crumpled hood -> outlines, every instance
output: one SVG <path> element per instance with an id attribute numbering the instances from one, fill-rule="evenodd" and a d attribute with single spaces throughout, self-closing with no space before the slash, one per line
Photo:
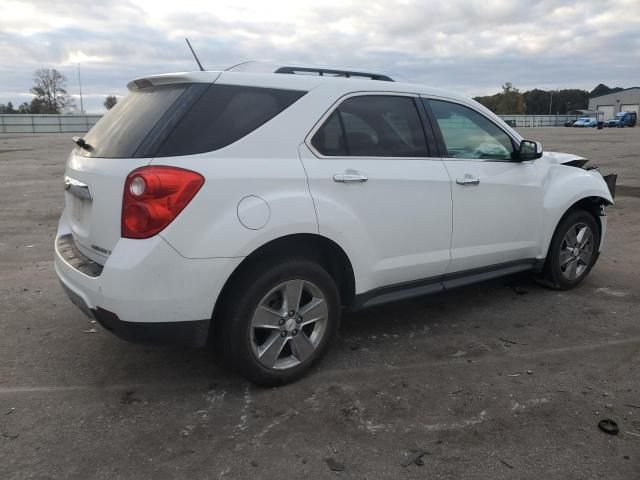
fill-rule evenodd
<path id="1" fill-rule="evenodd" d="M 583 157 L 577 155 L 565 153 L 557 152 L 544 151 L 541 159 L 551 164 L 564 164 L 575 161 L 585 161 L 589 161 Z"/>

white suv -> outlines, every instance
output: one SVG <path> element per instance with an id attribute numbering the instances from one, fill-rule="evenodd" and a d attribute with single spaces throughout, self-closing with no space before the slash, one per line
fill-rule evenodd
<path id="1" fill-rule="evenodd" d="M 240 373 L 259 385 L 283 384 L 299 376 L 324 354 L 338 327 L 342 308 L 358 309 L 456 287 L 528 269 L 554 288 L 571 289 L 587 275 L 599 255 L 606 227 L 605 205 L 612 205 L 615 174 L 605 180 L 597 170 L 582 168 L 586 160 L 572 155 L 544 152 L 539 143 L 527 141 L 487 109 L 463 96 L 418 85 L 397 82 L 382 73 L 285 65 L 260 74 L 245 65 L 232 71 L 168 74 L 139 79 L 128 84 L 130 93 L 83 138 L 74 139 L 78 145 L 68 158 L 65 175 L 66 203 L 56 237 L 55 269 L 67 294 L 76 305 L 116 335 L 134 341 L 178 342 L 193 345 L 214 344 Z"/>

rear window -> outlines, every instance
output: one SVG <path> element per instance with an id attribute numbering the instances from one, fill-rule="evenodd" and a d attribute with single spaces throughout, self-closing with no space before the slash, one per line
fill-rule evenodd
<path id="1" fill-rule="evenodd" d="M 173 84 L 132 92 L 107 113 L 89 132 L 84 138 L 93 150 L 77 149 L 79 154 L 91 157 L 125 158 L 130 157 L 159 157 L 189 155 L 220 149 L 240 139 L 270 120 L 303 96 L 306 92 L 243 86 L 198 84 Z"/>
<path id="2" fill-rule="evenodd" d="M 188 83 L 175 85 L 159 86 L 152 89 L 136 91 L 130 93 L 103 116 L 100 120 L 84 137 L 85 141 L 92 146 L 92 150 L 77 149 L 80 154 L 91 157 L 106 157 L 117 158 L 134 157 L 140 145 L 158 121 L 176 102 L 190 86 Z"/>

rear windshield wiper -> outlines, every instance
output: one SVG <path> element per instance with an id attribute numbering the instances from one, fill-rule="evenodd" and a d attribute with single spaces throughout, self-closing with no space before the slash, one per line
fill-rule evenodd
<path id="1" fill-rule="evenodd" d="M 72 139 L 74 143 L 75 143 L 80 147 L 88 151 L 92 151 L 93 149 L 94 148 L 81 137 L 75 136 Z"/>

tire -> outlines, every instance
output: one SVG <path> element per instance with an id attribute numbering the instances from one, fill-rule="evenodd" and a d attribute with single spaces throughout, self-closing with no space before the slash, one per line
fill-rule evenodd
<path id="1" fill-rule="evenodd" d="M 598 258 L 600 235 L 599 228 L 592 214 L 584 210 L 575 210 L 564 217 L 557 227 L 551 241 L 542 275 L 543 284 L 555 289 L 566 290 L 573 288 L 579 284 L 588 274 Z"/>
<path id="2" fill-rule="evenodd" d="M 339 326 L 341 312 L 339 291 L 334 280 L 324 268 L 312 261 L 300 258 L 286 258 L 281 261 L 262 263 L 234 283 L 226 299 L 219 332 L 224 358 L 229 365 L 255 384 L 267 387 L 282 385 L 296 380 L 308 370 L 325 354 Z M 291 307 L 296 298 L 300 299 L 295 307 Z"/>

